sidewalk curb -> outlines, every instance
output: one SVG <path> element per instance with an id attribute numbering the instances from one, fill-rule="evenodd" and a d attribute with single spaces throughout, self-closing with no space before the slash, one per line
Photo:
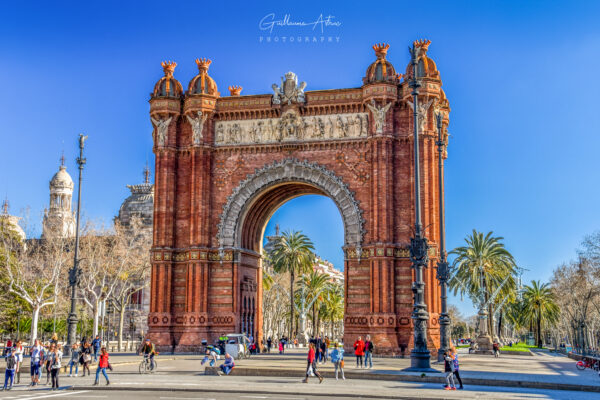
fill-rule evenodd
<path id="1" fill-rule="evenodd" d="M 211 388 L 175 388 L 153 387 L 146 390 L 164 392 L 213 393 L 233 393 L 272 395 L 277 395 L 288 396 L 292 395 L 322 397 L 331 397 L 332 393 L 308 392 L 293 392 L 258 390 L 246 390 L 224 389 L 222 388 L 211 390 Z M 69 390 L 109 391 L 140 391 L 140 387 L 99 386 L 98 386 L 72 386 L 64 389 Z M 408 396 L 396 395 L 391 396 L 387 395 L 374 395 L 349 393 L 347 394 L 335 394 L 336 396 L 352 398 L 379 399 L 394 400 L 398 399 L 405 400 L 415 400 L 415 395 Z M 418 397 L 419 400 L 438 400 L 443 399 L 443 397 Z"/>
<path id="2" fill-rule="evenodd" d="M 600 393 L 600 386 L 572 384 L 560 384 L 549 382 L 523 381 L 500 379 L 490 379 L 462 377 L 464 385 L 507 387 L 554 390 L 579 391 L 584 391 Z M 389 381 L 398 381 L 445 384 L 445 377 L 441 373 L 437 375 L 424 374 L 424 376 L 405 373 L 385 374 L 387 373 L 359 373 L 352 371 L 345 371 L 345 377 L 348 379 L 367 379 Z M 288 369 L 266 369 L 253 368 L 235 367 L 231 374 L 238 376 L 258 376 L 289 377 L 302 378 L 304 375 L 304 371 Z M 206 367 L 205 373 L 209 375 L 216 375 L 217 367 Z M 320 371 L 325 378 L 335 378 L 334 372 L 328 371 Z"/>

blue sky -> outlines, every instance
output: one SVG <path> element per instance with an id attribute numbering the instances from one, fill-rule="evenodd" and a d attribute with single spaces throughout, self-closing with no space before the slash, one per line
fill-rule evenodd
<path id="1" fill-rule="evenodd" d="M 449 131 L 452 135 L 446 167 L 447 233 L 450 248 L 458 245 L 472 228 L 501 234 L 521 266 L 530 269 L 524 279 L 548 279 L 556 265 L 571 258 L 583 235 L 599 229 L 597 150 L 600 146 L 598 109 L 600 46 L 600 3 L 591 1 L 433 1 L 418 3 L 406 1 L 352 2 L 184 2 L 19 2 L 4 3 L 0 37 L 2 87 L 0 137 L 0 196 L 8 195 L 14 213 L 30 206 L 32 218 L 37 219 L 48 202 L 48 182 L 57 168 L 63 148 L 69 170 L 75 177 L 76 137 L 81 132 L 88 134 L 83 206 L 86 216 L 110 221 L 128 192 L 125 185 L 140 182 L 145 161 L 153 162 L 147 100 L 154 84 L 162 74 L 159 62 L 168 58 L 179 63 L 175 75 L 185 86 L 196 73 L 195 57 L 212 58 L 210 73 L 224 95 L 231 84 L 244 86 L 243 94 L 266 93 L 285 71 L 292 70 L 308 83 L 307 90 L 360 86 L 366 68 L 373 59 L 372 43 L 390 42 L 388 58 L 402 73 L 409 60 L 407 48 L 414 39 L 426 37 L 432 40 L 429 55 L 437 62 L 452 109 Z M 305 209 L 318 224 L 329 226 L 332 232 L 313 235 L 319 251 L 337 265 L 341 265 L 339 215 L 332 215 L 326 199 L 299 198 L 275 215 L 282 226 L 309 230 Z M 329 43 L 261 43 L 260 19 L 271 13 L 281 19 L 286 12 L 295 21 L 314 21 L 321 14 L 334 16 L 342 25 L 326 27 L 323 35 L 338 38 Z M 310 28 L 275 29 L 271 36 L 312 35 Z"/>

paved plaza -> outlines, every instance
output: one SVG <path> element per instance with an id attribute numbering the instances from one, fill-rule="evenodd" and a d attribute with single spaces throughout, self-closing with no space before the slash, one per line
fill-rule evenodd
<path id="1" fill-rule="evenodd" d="M 431 399 L 600 399 L 600 379 L 594 371 L 577 371 L 573 361 L 564 356 L 545 352 L 537 352 L 532 356 L 503 356 L 498 359 L 488 356 L 460 354 L 461 372 L 466 390 L 452 392 L 442 390 L 441 382 L 442 374 L 428 374 L 424 379 L 418 374 L 411 374 L 401 371 L 411 363 L 409 359 L 376 358 L 372 370 L 355 369 L 352 356 L 346 358 L 346 381 L 331 379 L 333 370 L 329 362 L 320 367 L 327 379 L 321 384 L 314 378 L 307 384 L 300 383 L 304 372 L 305 351 L 295 349 L 282 356 L 275 353 L 253 357 L 247 360 L 237 360 L 233 375 L 223 377 L 205 374 L 204 367 L 200 366 L 201 355 L 160 355 L 158 371 L 151 375 L 140 375 L 137 370 L 140 357 L 131 355 L 117 355 L 110 357 L 115 371 L 110 374 L 111 386 L 105 386 L 102 377 L 99 387 L 92 386 L 95 377 L 68 377 L 63 372 L 60 385 L 66 390 L 51 393 L 47 386 L 41 385 L 40 389 L 30 390 L 24 384 L 18 385 L 11 391 L 0 393 L 0 399 L 24 400 L 49 397 L 62 398 L 113 398 L 174 400 L 183 399 L 277 399 L 348 398 L 353 397 L 379 399 L 406 398 Z M 560 388 L 571 388 L 575 390 L 554 390 Z"/>

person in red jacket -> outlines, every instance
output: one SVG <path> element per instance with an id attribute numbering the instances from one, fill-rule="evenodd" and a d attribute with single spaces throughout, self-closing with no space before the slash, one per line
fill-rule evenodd
<path id="1" fill-rule="evenodd" d="M 360 336 L 359 336 L 357 340 L 354 344 L 355 353 L 356 357 L 356 367 L 359 368 L 359 364 L 361 369 L 363 366 L 363 359 L 365 348 L 365 343 Z"/>
<path id="2" fill-rule="evenodd" d="M 317 371 L 316 362 L 315 346 L 314 343 L 310 343 L 309 346 L 307 361 L 307 365 L 306 376 L 304 380 L 301 382 L 306 383 L 308 383 L 308 379 L 310 375 L 311 370 L 311 368 L 315 375 L 315 376 L 319 378 L 319 383 L 322 383 L 323 379 L 322 375 Z"/>
<path id="3" fill-rule="evenodd" d="M 109 355 L 105 347 L 102 347 L 100 351 L 100 355 L 97 368 L 95 381 L 94 385 L 98 385 L 99 383 L 99 376 L 101 371 L 106 380 L 106 385 L 110 384 L 108 376 L 106 372 L 106 370 L 109 366 Z"/>

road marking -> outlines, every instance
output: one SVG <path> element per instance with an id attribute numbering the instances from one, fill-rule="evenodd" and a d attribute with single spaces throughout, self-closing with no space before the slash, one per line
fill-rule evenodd
<path id="1" fill-rule="evenodd" d="M 263 399 L 267 399 L 270 397 L 264 396 L 239 396 L 242 398 L 248 398 Z"/>
<path id="2" fill-rule="evenodd" d="M 44 395 L 30 395 L 30 397 L 18 397 L 22 400 L 25 400 L 36 399 L 53 397 L 60 396 L 67 396 L 71 395 L 85 393 L 90 391 L 85 390 L 87 391 L 79 391 L 68 393 L 66 393 L 62 391 L 59 393 L 50 394 Z M 6 399 L 14 398 L 16 397 L 6 397 Z"/>
<path id="3" fill-rule="evenodd" d="M 175 400 L 175 399 L 180 400 L 217 400 L 213 398 L 207 398 L 189 397 L 160 397 L 160 399 L 164 399 Z"/>

